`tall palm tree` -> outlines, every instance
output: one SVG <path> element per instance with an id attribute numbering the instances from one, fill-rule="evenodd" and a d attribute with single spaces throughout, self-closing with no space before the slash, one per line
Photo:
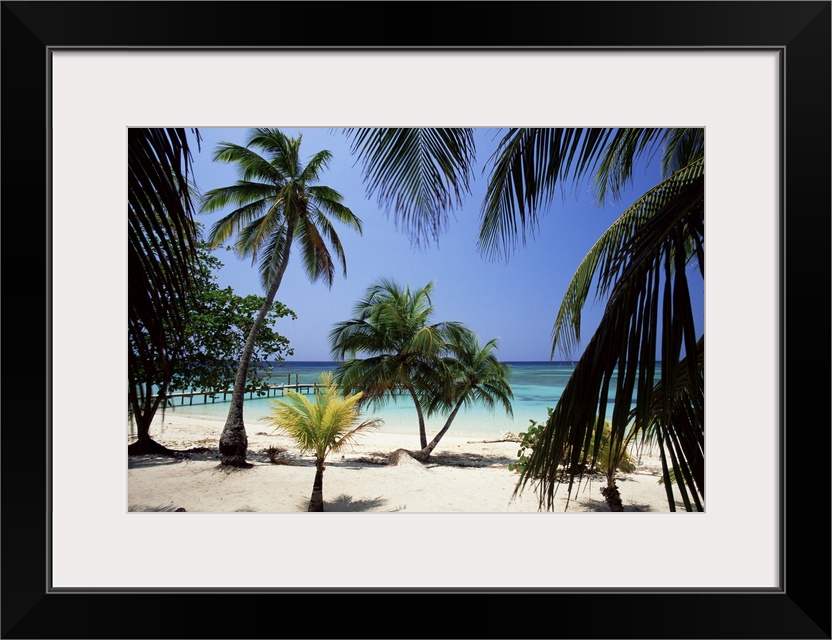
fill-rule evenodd
<path id="1" fill-rule="evenodd" d="M 398 393 L 406 392 L 412 398 L 417 412 L 421 450 L 428 446 L 420 392 L 435 379 L 436 366 L 448 343 L 458 342 L 465 328 L 458 322 L 429 323 L 434 311 L 430 298 L 434 285 L 433 281 L 414 291 L 388 279 L 382 279 L 369 287 L 364 298 L 355 305 L 353 318 L 335 325 L 329 337 L 333 358 L 344 361 L 335 369 L 335 380 L 347 391 L 363 391 L 365 402 L 379 403 L 394 399 Z M 367 356 L 359 359 L 359 353 Z"/>
<path id="2" fill-rule="evenodd" d="M 537 474 L 542 506 L 552 508 L 558 468 L 565 450 L 572 470 L 587 456 L 580 445 L 603 428 L 608 400 L 613 393 L 612 438 L 619 443 L 632 428 L 649 437 L 657 432 L 646 427 L 661 423 L 665 486 L 674 472 L 679 490 L 693 495 L 686 508 L 701 508 L 704 503 L 704 462 L 703 367 L 693 375 L 683 375 L 685 354 L 697 353 L 697 335 L 693 320 L 688 276 L 694 267 L 704 274 L 704 133 L 703 129 L 520 128 L 507 130 L 488 161 L 489 179 L 482 207 L 478 245 L 483 255 L 505 258 L 534 235 L 559 186 L 593 177 L 599 201 L 620 194 L 639 160 L 660 151 L 662 176 L 660 182 L 625 210 L 581 263 L 565 296 L 553 330 L 552 352 L 580 340 L 580 312 L 594 281 L 597 295 L 607 297 L 607 307 L 544 431 L 540 446 L 535 449 L 520 481 L 522 487 Z M 400 130 L 380 130 L 370 137 L 361 129 L 346 129 L 363 164 L 366 183 L 400 215 L 411 215 L 417 199 L 395 185 L 417 182 L 425 164 L 439 169 L 443 184 L 458 184 L 470 169 L 469 159 L 475 155 L 473 138 L 449 129 L 440 138 L 451 141 L 445 147 L 426 143 L 437 136 L 405 137 Z M 442 214 L 425 207 L 417 209 L 426 218 L 419 228 L 430 228 L 442 221 Z M 692 411 L 679 411 L 679 392 L 693 400 Z M 409 210 L 392 197 L 394 193 L 411 205 Z M 683 378 L 688 383 L 682 391 L 677 382 Z M 669 508 L 676 507 L 669 493 Z M 609 387 L 617 374 L 616 387 Z"/>
<path id="3" fill-rule="evenodd" d="M 221 463 L 237 467 L 246 465 L 247 438 L 243 415 L 244 396 L 247 374 L 257 335 L 268 312 L 271 308 L 288 264 L 293 244 L 298 244 L 303 266 L 311 281 L 323 280 L 331 288 L 335 270 L 334 254 L 347 274 L 343 247 L 330 217 L 361 233 L 362 223 L 342 202 L 342 196 L 332 188 L 318 184 L 321 174 L 333 156 L 327 150 L 316 152 L 304 165 L 300 155 L 301 137 L 289 138 L 277 129 L 258 128 L 250 131 L 247 146 L 224 142 L 219 145 L 213 156 L 214 161 L 238 164 L 240 180 L 230 186 L 214 189 L 204 194 L 201 212 L 214 212 L 230 204 L 238 207 L 213 224 L 209 236 L 210 245 L 217 247 L 237 233 L 234 250 L 240 257 L 251 257 L 253 265 L 258 259 L 261 284 L 266 292 L 265 301 L 254 321 L 239 362 L 229 413 L 219 443 Z"/>
<path id="4" fill-rule="evenodd" d="M 455 341 L 448 344 L 449 355 L 442 359 L 442 367 L 437 377 L 440 382 L 432 387 L 424 390 L 424 400 L 429 415 L 442 410 L 450 411 L 442 428 L 431 441 L 413 457 L 425 462 L 450 428 L 461 407 L 477 403 L 481 404 L 491 409 L 498 405 L 502 405 L 508 415 L 513 416 L 512 405 L 513 393 L 509 384 L 510 367 L 498 360 L 494 352 L 496 348 L 496 339 L 491 339 L 482 347 L 473 332 L 466 331 L 461 333 Z"/>
<path id="5" fill-rule="evenodd" d="M 325 460 L 330 452 L 337 451 L 352 443 L 366 430 L 380 425 L 380 419 L 376 418 L 360 422 L 358 405 L 362 394 L 344 395 L 332 381 L 332 373 L 321 374 L 319 381 L 320 387 L 311 399 L 302 393 L 287 391 L 284 400 L 272 400 L 273 405 L 271 423 L 282 433 L 294 438 L 303 453 L 314 452 L 316 471 L 308 512 L 324 512 L 323 485 L 323 476 L 325 469 Z"/>
<path id="6" fill-rule="evenodd" d="M 196 256 L 197 229 L 193 217 L 193 204 L 189 185 L 192 157 L 186 130 L 181 128 L 128 128 L 128 397 L 130 414 L 136 419 L 138 440 L 127 449 L 132 454 L 171 452 L 150 438 L 149 425 L 161 399 L 161 393 L 154 393 L 152 381 L 168 384 L 183 343 L 174 339 L 184 334 L 192 288 L 191 272 Z M 198 130 L 193 129 L 198 146 L 200 139 Z"/>

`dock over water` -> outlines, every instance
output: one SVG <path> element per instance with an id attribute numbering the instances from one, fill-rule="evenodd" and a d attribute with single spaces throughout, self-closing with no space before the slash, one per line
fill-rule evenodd
<path id="1" fill-rule="evenodd" d="M 187 400 L 188 405 L 194 405 L 194 398 L 198 398 L 196 404 L 204 404 L 220 402 L 230 402 L 233 394 L 233 388 L 223 390 L 208 390 L 177 392 L 165 394 L 164 397 L 170 405 L 185 405 Z M 322 385 L 318 383 L 295 383 L 272 385 L 264 385 L 254 390 L 246 392 L 248 399 L 259 398 L 279 397 L 284 395 L 287 390 L 309 395 L 317 392 Z"/>

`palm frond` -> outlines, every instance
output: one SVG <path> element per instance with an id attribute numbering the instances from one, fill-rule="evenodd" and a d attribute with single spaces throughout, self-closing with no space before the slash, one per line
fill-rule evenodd
<path id="1" fill-rule="evenodd" d="M 334 254 L 337 261 L 341 264 L 343 276 L 347 278 L 347 271 L 346 256 L 339 236 L 332 222 L 324 215 L 317 211 L 311 215 L 312 225 L 316 227 L 330 248 L 329 251 Z M 329 285 L 333 282 L 330 278 Z"/>
<path id="2" fill-rule="evenodd" d="M 611 286 L 620 272 L 617 256 L 627 255 L 625 248 L 645 222 L 666 208 L 676 199 L 682 199 L 691 187 L 694 194 L 702 193 L 701 185 L 690 187 L 704 176 L 704 160 L 698 160 L 671 176 L 639 198 L 634 204 L 627 208 L 591 248 L 576 270 L 566 290 L 553 327 L 552 356 L 559 346 L 568 359 L 581 338 L 581 314 L 588 298 L 592 283 L 597 282 L 595 298 L 600 299 L 608 294 Z M 604 274 L 603 278 L 595 279 L 599 272 Z"/>
<path id="3" fill-rule="evenodd" d="M 667 130 L 658 128 L 622 128 L 616 130 L 612 136 L 603 156 L 600 161 L 595 177 L 596 196 L 599 203 L 603 203 L 608 194 L 617 199 L 626 185 L 632 180 L 633 170 L 644 153 L 655 154 L 661 147 L 667 135 Z"/>
<path id="4" fill-rule="evenodd" d="M 551 202 L 558 186 L 569 180 L 576 184 L 599 158 L 611 133 L 610 129 L 533 128 L 518 129 L 508 130 L 490 159 L 492 167 L 482 208 L 478 248 L 485 256 L 507 258 L 520 245 L 524 245 L 528 237 L 533 237 L 538 227 L 540 214 Z"/>
<path id="5" fill-rule="evenodd" d="M 320 279 L 330 288 L 334 279 L 334 264 L 326 244 L 317 227 L 307 215 L 298 218 L 295 229 L 295 238 L 300 246 L 302 262 L 305 271 L 310 280 L 314 282 Z"/>
<path id="6" fill-rule="evenodd" d="M 241 207 L 254 202 L 262 202 L 273 198 L 275 189 L 273 185 L 247 181 L 238 181 L 233 185 L 212 189 L 205 193 L 201 198 L 200 207 L 203 212 L 215 212 L 231 204 Z"/>
<path id="7" fill-rule="evenodd" d="M 239 209 L 234 212 L 240 214 L 230 222 L 238 236 L 233 246 L 237 255 L 241 257 L 250 256 L 253 264 L 264 247 L 269 245 L 269 240 L 286 226 L 286 221 L 280 210 L 281 201 L 260 201 L 251 205 L 251 210 L 246 207 L 244 212 Z M 263 214 L 255 218 L 251 216 L 260 208 Z M 214 241 L 221 236 L 212 232 L 211 237 Z M 222 221 L 219 221 L 214 227 L 215 230 Z M 262 211 L 264 205 L 269 205 L 266 210 Z"/>
<path id="8" fill-rule="evenodd" d="M 260 199 L 248 203 L 224 216 L 213 223 L 209 231 L 208 240 L 213 248 L 220 246 L 240 230 L 257 221 L 269 213 L 274 214 L 279 204 L 270 199 Z M 240 253 L 242 246 L 238 246 L 238 255 L 245 256 L 246 252 Z"/>
<path id="9" fill-rule="evenodd" d="M 334 379 L 341 388 L 350 393 L 363 392 L 362 402 L 372 405 L 380 405 L 397 398 L 391 392 L 404 389 L 408 378 L 402 362 L 385 354 L 381 354 L 361 359 L 347 359 L 338 366 L 334 375 Z"/>
<path id="10" fill-rule="evenodd" d="M 171 350 L 164 324 L 181 328 L 187 318 L 186 298 L 191 290 L 190 269 L 194 259 L 197 232 L 193 217 L 193 205 L 188 176 L 192 161 L 186 130 L 179 128 L 128 128 L 128 326 L 133 332 L 136 344 L 140 339 L 137 332 L 146 332 L 157 351 L 163 353 Z M 194 130 L 198 144 L 200 139 L 198 131 Z"/>
<path id="11" fill-rule="evenodd" d="M 473 130 L 464 128 L 345 128 L 344 133 L 352 140 L 352 152 L 358 154 L 364 170 L 364 180 L 368 197 L 375 195 L 379 204 L 388 212 L 392 211 L 396 220 L 416 244 L 437 239 L 447 223 L 449 212 L 462 204 L 463 196 L 470 192 L 470 181 L 475 151 Z"/>
<path id="12" fill-rule="evenodd" d="M 260 283 L 264 290 L 268 291 L 274 281 L 285 267 L 287 259 L 287 242 L 291 242 L 288 224 L 284 223 L 271 234 L 259 253 L 260 257 L 258 264 L 258 272 L 260 275 Z"/>
<path id="13" fill-rule="evenodd" d="M 314 185 L 318 180 L 321 173 L 330 163 L 334 155 L 329 150 L 321 150 L 313 155 L 307 162 L 298 176 L 298 181 L 309 185 Z M 336 195 L 333 199 L 341 201 L 340 195 Z"/>
<path id="14" fill-rule="evenodd" d="M 333 443 L 330 450 L 334 452 L 339 451 L 352 444 L 361 436 L 365 435 L 366 430 L 380 428 L 383 424 L 383 420 L 379 418 L 371 418 L 362 422 L 346 433 Z"/>
<path id="15" fill-rule="evenodd" d="M 695 355 L 685 357 L 679 364 L 674 380 L 660 380 L 653 389 L 652 399 L 645 423 L 640 426 L 642 446 L 652 443 L 657 443 L 662 452 L 663 478 L 669 504 L 676 505 L 672 485 L 676 486 L 687 510 L 703 510 L 705 491 L 704 462 L 704 336 L 697 341 Z M 634 419 L 645 419 L 644 414 L 635 411 L 630 415 Z"/>
<path id="16" fill-rule="evenodd" d="M 233 143 L 220 142 L 213 155 L 213 160 L 217 162 L 232 163 L 236 164 L 242 181 L 249 182 L 255 180 L 273 185 L 281 184 L 285 177 L 274 164 L 250 149 Z"/>
<path id="17" fill-rule="evenodd" d="M 319 186 L 309 186 L 308 191 L 317 209 L 322 213 L 333 217 L 341 223 L 355 230 L 360 234 L 363 233 L 363 225 L 360 219 L 353 213 L 351 209 L 343 205 L 343 196 L 333 189 L 317 185 Z"/>
<path id="18" fill-rule="evenodd" d="M 703 128 L 675 128 L 669 130 L 663 149 L 661 161 L 661 171 L 663 176 L 667 176 L 699 159 L 704 159 L 705 132 Z"/>
<path id="19" fill-rule="evenodd" d="M 614 398 L 611 420 L 612 438 L 621 442 L 631 425 L 631 406 L 637 405 L 633 429 L 642 429 L 649 421 L 655 381 L 657 354 L 661 356 L 660 380 L 669 388 L 673 388 L 680 372 L 681 353 L 696 353 L 696 336 L 686 272 L 688 246 L 692 236 L 698 247 L 704 247 L 704 180 L 701 176 L 694 179 L 643 223 L 610 261 L 607 271 L 600 278 L 617 276 L 599 326 L 588 344 L 547 423 L 518 485 L 523 487 L 532 477 L 538 480 L 541 505 L 550 508 L 559 481 L 557 468 L 561 463 L 571 469 L 567 488 L 571 495 L 578 470 L 588 462 L 593 465 L 598 451 L 588 452 L 586 446 L 594 436 L 599 441 L 608 409 L 608 399 Z M 663 451 L 676 455 L 676 449 L 667 449 L 668 439 L 691 440 L 697 436 L 685 430 L 697 425 L 678 423 L 669 425 L 683 430 L 666 434 Z M 685 458 L 672 464 L 685 464 Z"/>

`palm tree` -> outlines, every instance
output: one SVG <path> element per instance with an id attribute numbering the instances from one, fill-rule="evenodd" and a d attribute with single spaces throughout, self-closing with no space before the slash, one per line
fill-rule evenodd
<path id="1" fill-rule="evenodd" d="M 700 129 L 507 129 L 489 161 L 490 174 L 482 208 L 478 247 L 489 257 L 507 257 L 536 232 L 540 218 L 552 202 L 558 186 L 593 176 L 598 200 L 619 196 L 639 160 L 660 150 L 662 178 L 657 184 L 623 212 L 581 263 L 565 296 L 554 327 L 552 349 L 567 348 L 580 340 L 580 314 L 594 281 L 597 296 L 608 298 L 600 325 L 585 348 L 572 377 L 547 424 L 518 484 L 522 488 L 532 477 L 539 477 L 541 507 L 551 508 L 563 454 L 570 469 L 579 469 L 587 454 L 581 444 L 602 431 L 609 397 L 613 396 L 612 438 L 620 442 L 631 427 L 648 439 L 659 432 L 647 425 L 660 425 L 665 487 L 672 471 L 680 491 L 693 495 L 686 508 L 702 508 L 704 501 L 704 460 L 703 367 L 686 376 L 685 355 L 698 352 L 687 274 L 695 267 L 704 274 L 704 131 Z M 363 129 L 346 129 L 364 166 L 365 182 L 399 215 L 424 217 L 416 229 L 437 228 L 445 214 L 420 205 L 413 189 L 397 189 L 397 185 L 418 183 L 426 165 L 440 172 L 439 186 L 462 184 L 470 171 L 470 160 L 475 154 L 473 138 L 453 130 L 444 130 L 445 146 L 428 143 L 439 135 L 405 136 L 400 129 L 378 130 L 371 136 Z M 678 409 L 683 398 L 693 401 L 689 412 Z M 669 508 L 676 510 L 669 488 Z"/>
<path id="2" fill-rule="evenodd" d="M 555 324 L 553 350 L 560 340 L 572 345 L 579 337 L 580 311 L 588 296 L 591 282 L 596 281 L 596 296 L 608 296 L 605 311 L 543 433 L 539 449 L 532 453 L 526 472 L 540 472 L 541 501 L 551 505 L 556 478 L 554 471 L 564 458 L 572 469 L 596 456 L 580 446 L 590 434 L 600 438 L 610 397 L 614 397 L 610 436 L 615 446 L 636 435 L 656 440 L 660 446 L 666 487 L 671 473 L 679 477 L 690 468 L 686 481 L 676 484 L 682 494 L 692 493 L 692 501 L 684 498 L 687 509 L 704 509 L 704 360 L 693 360 L 701 366 L 696 375 L 681 377 L 686 368 L 685 354 L 696 354 L 698 350 L 688 279 L 693 266 L 704 271 L 704 157 L 700 131 L 626 131 L 613 138 L 595 174 L 600 194 L 623 183 L 638 151 L 655 135 L 664 150 L 664 179 L 628 207 L 585 257 L 568 288 Z M 680 414 L 670 410 L 682 400 L 690 410 Z M 675 500 L 669 490 L 668 506 L 675 511 Z M 576 476 L 569 477 L 570 492 Z"/>
<path id="3" fill-rule="evenodd" d="M 617 471 L 632 472 L 636 468 L 628 449 L 635 433 L 631 431 L 622 441 L 612 440 L 612 428 L 609 421 L 605 421 L 600 439 L 593 433 L 589 443 L 584 445 L 584 449 L 590 451 L 595 461 L 590 469 L 602 473 L 606 481 L 606 486 L 601 488 L 601 492 L 611 512 L 623 512 L 623 503 L 615 476 Z"/>
<path id="4" fill-rule="evenodd" d="M 183 330 L 188 318 L 189 298 L 193 292 L 192 270 L 196 255 L 197 229 L 193 219 L 193 206 L 189 183 L 192 158 L 186 130 L 181 128 L 128 128 L 128 342 L 128 391 L 129 413 L 136 420 L 138 440 L 127 449 L 130 454 L 156 453 L 171 454 L 169 450 L 151 439 L 148 429 L 165 389 L 154 393 L 153 382 L 164 386 L 170 381 L 176 361 L 181 355 Z M 198 145 L 200 140 L 199 131 L 193 129 Z"/>
<path id="5" fill-rule="evenodd" d="M 376 418 L 359 422 L 359 405 L 362 393 L 343 396 L 332 380 L 332 374 L 327 372 L 319 377 L 320 386 L 311 401 L 305 394 L 287 390 L 284 400 L 272 400 L 273 405 L 271 423 L 280 432 L 293 438 L 303 453 L 314 452 L 316 471 L 308 512 L 324 512 L 323 487 L 324 462 L 330 452 L 339 450 L 351 443 L 365 430 L 379 426 L 381 421 Z"/>
<path id="6" fill-rule="evenodd" d="M 302 136 L 292 139 L 276 129 L 251 129 L 246 147 L 226 142 L 220 144 L 212 157 L 217 161 L 237 164 L 241 178 L 233 185 L 212 190 L 203 195 L 202 212 L 214 212 L 230 204 L 238 207 L 213 224 L 209 236 L 211 246 L 217 247 L 236 233 L 235 250 L 240 257 L 250 256 L 253 264 L 259 259 L 259 270 L 262 286 L 266 292 L 265 301 L 254 321 L 238 366 L 230 409 L 219 443 L 221 463 L 225 465 L 246 466 L 247 440 L 243 416 L 244 396 L 247 374 L 256 338 L 266 315 L 271 308 L 288 264 L 293 244 L 298 244 L 304 269 L 311 281 L 323 280 L 331 288 L 335 270 L 333 252 L 347 274 L 343 247 L 330 217 L 361 233 L 362 223 L 342 202 L 342 196 L 330 187 L 317 184 L 321 173 L 333 156 L 329 151 L 318 151 L 303 165 L 300 155 Z M 253 150 L 262 151 L 268 158 Z"/>
<path id="7" fill-rule="evenodd" d="M 388 279 L 382 279 L 369 287 L 364 298 L 355 305 L 353 318 L 335 325 L 329 337 L 333 358 L 344 361 L 336 368 L 335 379 L 346 391 L 363 391 L 364 402 L 379 403 L 396 398 L 397 394 L 405 392 L 412 398 L 417 412 L 421 450 L 428 446 L 420 391 L 435 382 L 436 366 L 448 343 L 456 343 L 466 329 L 458 322 L 429 323 L 434 311 L 430 298 L 434 285 L 433 281 L 414 291 Z M 367 354 L 365 358 L 357 358 L 357 354 Z"/>
<path id="8" fill-rule="evenodd" d="M 455 342 L 448 344 L 449 356 L 443 358 L 439 380 L 445 380 L 426 391 L 425 400 L 429 416 L 440 410 L 451 410 L 444 425 L 428 445 L 413 456 L 420 461 L 426 461 L 450 427 L 460 409 L 475 403 L 480 403 L 492 409 L 498 404 L 502 405 L 509 416 L 513 415 L 511 403 L 513 395 L 508 379 L 511 367 L 500 362 L 494 353 L 496 346 L 496 339 L 491 339 L 482 347 L 474 334 L 466 331 L 461 333 Z"/>

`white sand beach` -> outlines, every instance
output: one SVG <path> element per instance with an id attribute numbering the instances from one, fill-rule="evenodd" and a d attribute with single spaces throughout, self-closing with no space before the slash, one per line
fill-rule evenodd
<path id="1" fill-rule="evenodd" d="M 398 448 L 418 449 L 418 436 L 414 427 L 413 434 L 370 432 L 348 450 L 329 454 L 324 480 L 325 512 L 493 513 L 539 511 L 539 498 L 530 484 L 517 496 L 513 495 L 519 475 L 507 468 L 517 457 L 519 443 L 512 441 L 487 441 L 453 435 L 452 429 L 441 441 L 428 464 L 423 465 L 409 459 L 395 466 L 387 465 L 387 456 Z M 149 433 L 157 442 L 175 450 L 197 449 L 181 459 L 154 455 L 128 457 L 128 511 L 244 512 L 279 513 L 307 511 L 315 472 L 313 455 L 301 455 L 289 438 L 272 434 L 270 428 L 256 422 L 247 425 L 249 442 L 248 469 L 231 469 L 220 467 L 217 448 L 224 421 L 169 413 L 157 415 Z M 669 512 L 665 490 L 658 482 L 660 465 L 657 455 L 642 453 L 636 472 L 616 477 L 626 512 Z M 609 512 L 600 490 L 604 483 L 602 476 L 589 477 L 567 503 L 566 485 L 557 489 L 555 511 L 580 512 Z M 265 451 L 272 446 L 280 452 L 274 464 Z"/>

